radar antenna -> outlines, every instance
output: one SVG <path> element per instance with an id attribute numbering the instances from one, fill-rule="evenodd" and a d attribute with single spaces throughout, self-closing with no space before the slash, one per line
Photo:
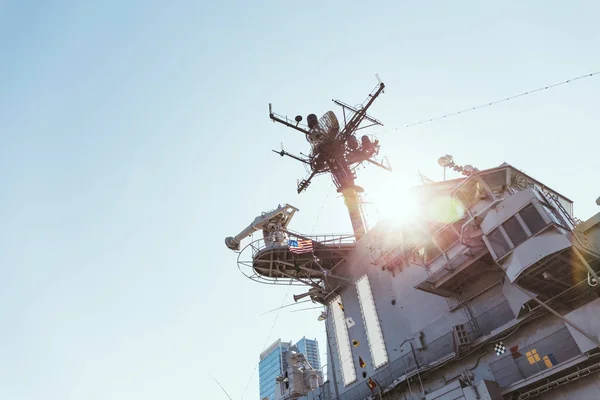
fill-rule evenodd
<path id="1" fill-rule="evenodd" d="M 378 96 L 384 91 L 385 85 L 380 81 L 364 102 L 358 106 L 353 107 L 339 100 L 331 100 L 337 105 L 342 107 L 343 119 L 343 128 L 335 115 L 332 111 L 327 111 L 319 120 L 315 114 L 309 114 L 306 118 L 306 125 L 302 123 L 303 117 L 299 115 L 292 121 L 285 117 L 274 113 L 269 103 L 269 113 L 270 119 L 304 134 L 307 140 L 311 145 L 311 151 L 309 155 L 294 155 L 284 150 L 272 151 L 282 156 L 287 156 L 301 162 L 310 167 L 308 176 L 299 181 L 297 189 L 298 193 L 306 190 L 316 175 L 330 173 L 338 192 L 343 194 L 350 216 L 355 236 L 359 238 L 366 233 L 366 225 L 361 208 L 361 203 L 359 194 L 365 190 L 355 184 L 355 171 L 358 166 L 366 162 L 376 165 L 391 172 L 391 168 L 386 158 L 376 159 L 380 149 L 379 140 L 370 135 L 363 135 L 359 141 L 356 136 L 359 130 L 377 125 L 382 126 L 381 122 L 367 114 L 368 110 Z M 370 124 L 361 126 L 366 119 Z"/>
<path id="2" fill-rule="evenodd" d="M 452 155 L 448 155 L 443 156 L 438 159 L 438 164 L 444 168 L 444 182 L 446 179 L 446 168 L 450 168 L 457 172 L 459 172 L 463 175 L 468 177 L 480 171 L 471 165 L 460 166 L 456 164 L 454 160 Z"/>

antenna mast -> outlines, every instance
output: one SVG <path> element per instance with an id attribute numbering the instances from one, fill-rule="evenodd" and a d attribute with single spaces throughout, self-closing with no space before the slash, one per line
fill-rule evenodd
<path id="1" fill-rule="evenodd" d="M 315 176 L 321 174 L 330 173 L 338 193 L 342 193 L 348 210 L 355 235 L 358 240 L 367 230 L 361 207 L 360 193 L 365 190 L 355 184 L 355 169 L 365 161 L 391 171 L 391 167 L 385 158 L 380 160 L 375 158 L 379 152 L 380 145 L 377 139 L 364 134 L 359 141 L 356 136 L 358 130 L 377 125 L 382 126 L 381 122 L 367 114 L 368 110 L 378 96 L 384 91 L 385 85 L 381 81 L 360 106 L 354 107 L 338 100 L 332 101 L 343 109 L 343 127 L 341 127 L 335 114 L 331 111 L 326 112 L 319 120 L 315 114 L 308 114 L 306 125 L 302 124 L 303 117 L 299 115 L 292 121 L 285 117 L 274 113 L 269 103 L 269 115 L 270 119 L 304 134 L 312 149 L 308 156 L 304 155 L 299 156 L 291 154 L 284 150 L 279 151 L 273 150 L 275 153 L 292 158 L 308 166 L 310 171 L 308 175 L 298 183 L 298 193 L 306 190 Z M 370 122 L 370 124 L 361 126 L 364 121 Z"/>

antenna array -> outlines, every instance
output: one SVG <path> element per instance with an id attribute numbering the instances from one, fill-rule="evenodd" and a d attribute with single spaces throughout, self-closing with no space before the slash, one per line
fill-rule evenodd
<path id="1" fill-rule="evenodd" d="M 299 194 L 307 189 L 316 175 L 330 173 L 338 193 L 342 193 L 349 211 L 353 228 L 357 238 L 366 233 L 366 226 L 360 204 L 359 194 L 365 190 L 355 184 L 357 167 L 366 162 L 391 171 L 391 167 L 386 158 L 377 158 L 380 148 L 379 140 L 371 135 L 363 135 L 358 141 L 357 134 L 359 130 L 383 124 L 378 120 L 370 116 L 367 112 L 373 103 L 384 90 L 385 86 L 381 80 L 361 105 L 354 107 L 339 100 L 331 100 L 342 108 L 343 124 L 339 122 L 335 114 L 331 111 L 326 112 L 319 120 L 315 114 L 309 114 L 306 118 L 306 124 L 302 123 L 303 119 L 301 115 L 295 116 L 294 121 L 273 112 L 271 103 L 269 106 L 269 115 L 270 119 L 304 134 L 311 147 L 310 155 L 294 155 L 284 150 L 272 151 L 282 156 L 286 156 L 302 163 L 308 167 L 308 175 L 298 182 L 297 190 Z"/>

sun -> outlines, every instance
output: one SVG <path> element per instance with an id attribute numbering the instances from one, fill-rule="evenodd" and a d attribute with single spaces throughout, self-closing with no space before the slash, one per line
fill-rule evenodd
<path id="1" fill-rule="evenodd" d="M 422 184 L 418 177 L 399 173 L 392 173 L 382 177 L 377 177 L 369 181 L 367 201 L 371 204 L 370 210 L 374 210 L 377 216 L 377 221 L 386 221 L 396 226 L 407 226 L 427 221 L 431 223 L 445 225 L 456 221 L 464 216 L 465 210 L 463 205 L 459 199 L 447 193 L 424 190 L 418 190 Z"/>
<path id="2" fill-rule="evenodd" d="M 421 212 L 417 195 L 413 189 L 418 183 L 412 177 L 398 173 L 391 173 L 372 181 L 369 185 L 369 201 L 371 201 L 379 217 L 378 220 L 385 220 L 399 224 L 408 223 L 418 217 Z"/>

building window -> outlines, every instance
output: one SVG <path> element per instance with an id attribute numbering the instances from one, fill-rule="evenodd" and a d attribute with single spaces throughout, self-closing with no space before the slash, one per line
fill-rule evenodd
<path id="1" fill-rule="evenodd" d="M 514 247 L 516 247 L 522 243 L 527 239 L 527 234 L 524 230 L 519 221 L 518 221 L 514 215 L 502 224 L 507 235 L 510 239 Z"/>
<path id="2" fill-rule="evenodd" d="M 417 254 L 421 260 L 421 261 L 425 266 L 429 264 L 437 258 L 442 255 L 442 251 L 438 247 L 436 243 L 430 238 L 423 246 L 417 250 Z"/>
<path id="3" fill-rule="evenodd" d="M 515 215 L 506 220 L 504 223 L 489 233 L 487 237 L 489 244 L 496 255 L 496 260 L 504 256 L 514 248 L 525 242 L 528 238 L 542 231 L 548 224 L 538 209 L 538 207 L 543 207 L 548 214 L 552 222 L 561 226 L 565 227 L 564 222 L 558 214 L 553 210 L 549 208 L 544 204 L 537 206 L 533 204 L 528 204 Z"/>
<path id="4" fill-rule="evenodd" d="M 469 209 L 479 201 L 482 194 L 484 192 L 480 184 L 475 177 L 473 177 L 468 179 L 468 180 L 465 184 L 458 188 L 454 194 L 461 202 L 465 209 Z"/>
<path id="5" fill-rule="evenodd" d="M 510 250 L 509 245 L 504 236 L 500 228 L 496 228 L 494 231 L 490 232 L 487 236 L 489 242 L 493 250 L 496 255 L 496 258 L 500 258 L 507 254 Z"/>
<path id="6" fill-rule="evenodd" d="M 531 204 L 524 208 L 519 212 L 525 223 L 533 235 L 539 233 L 547 224 L 534 206 Z"/>
<path id="7" fill-rule="evenodd" d="M 507 176 L 508 170 L 504 169 L 502 170 L 493 172 L 479 175 L 487 185 L 488 185 L 492 192 L 499 193 L 506 188 L 507 184 Z"/>
<path id="8" fill-rule="evenodd" d="M 455 231 L 453 225 L 450 225 L 441 231 L 436 235 L 435 240 L 441 250 L 445 252 L 457 242 L 460 238 L 459 234 Z"/>
<path id="9" fill-rule="evenodd" d="M 360 307 L 362 312 L 366 332 L 374 368 L 378 368 L 388 362 L 388 357 L 381 329 L 379 320 L 368 277 L 364 274 L 356 283 Z"/>
<path id="10" fill-rule="evenodd" d="M 356 374 L 354 362 L 352 355 L 348 330 L 345 319 L 345 314 L 343 310 L 343 305 L 341 296 L 337 296 L 329 305 L 329 309 L 332 314 L 334 331 L 337 343 L 339 360 L 341 368 L 342 377 L 345 387 L 356 381 Z"/>

